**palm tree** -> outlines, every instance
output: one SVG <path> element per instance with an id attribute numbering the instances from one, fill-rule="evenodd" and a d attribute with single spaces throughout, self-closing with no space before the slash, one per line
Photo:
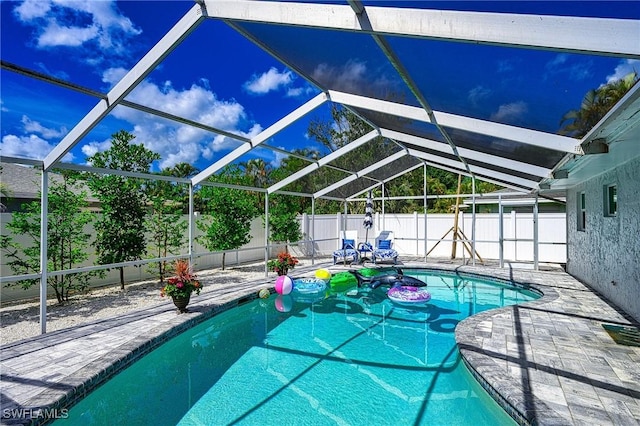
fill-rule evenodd
<path id="1" fill-rule="evenodd" d="M 241 163 L 241 166 L 244 166 L 245 172 L 250 177 L 252 181 L 254 186 L 260 188 L 265 187 L 268 182 L 268 178 L 270 170 L 270 168 L 264 160 L 256 158 L 248 160 L 246 163 Z"/>
<path id="2" fill-rule="evenodd" d="M 604 116 L 631 88 L 638 80 L 638 75 L 635 71 L 628 74 L 621 79 L 606 84 L 597 89 L 593 89 L 588 92 L 583 99 L 580 109 L 567 112 L 561 119 L 560 125 L 564 125 L 559 131 L 560 134 L 577 138 L 581 138 L 587 134 Z"/>

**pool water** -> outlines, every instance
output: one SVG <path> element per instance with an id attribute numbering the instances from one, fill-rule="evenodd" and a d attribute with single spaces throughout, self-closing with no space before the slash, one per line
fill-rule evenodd
<path id="1" fill-rule="evenodd" d="M 143 425 L 221 425 L 225 424 L 274 425 L 509 425 L 516 424 L 476 382 L 463 364 L 455 344 L 454 330 L 457 323 L 468 316 L 489 309 L 519 303 L 537 298 L 534 293 L 483 280 L 417 270 L 405 270 L 405 274 L 426 281 L 432 297 L 427 306 L 397 306 L 388 299 L 384 288 L 368 289 L 314 298 L 295 299 L 291 296 L 272 295 L 269 299 L 257 299 L 224 312 L 167 342 L 94 391 L 70 410 L 69 418 L 56 423 L 86 425 L 138 424 Z"/>

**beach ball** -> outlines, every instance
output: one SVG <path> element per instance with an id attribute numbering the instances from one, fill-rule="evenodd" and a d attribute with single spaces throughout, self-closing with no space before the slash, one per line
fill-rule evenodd
<path id="1" fill-rule="evenodd" d="M 275 289 L 278 294 L 282 295 L 286 295 L 292 292 L 293 286 L 293 282 L 291 278 L 285 275 L 280 275 L 276 280 L 275 285 Z"/>
<path id="2" fill-rule="evenodd" d="M 268 289 L 264 288 L 259 291 L 258 295 L 261 299 L 265 299 L 269 297 L 270 296 L 270 292 Z"/>
<path id="3" fill-rule="evenodd" d="M 276 309 L 280 312 L 289 312 L 292 308 L 292 300 L 291 296 L 287 295 L 278 295 L 275 301 L 275 305 Z"/>
<path id="4" fill-rule="evenodd" d="M 331 278 L 331 272 L 326 269 L 318 269 L 315 273 L 315 277 L 322 280 L 327 281 L 329 281 Z"/>

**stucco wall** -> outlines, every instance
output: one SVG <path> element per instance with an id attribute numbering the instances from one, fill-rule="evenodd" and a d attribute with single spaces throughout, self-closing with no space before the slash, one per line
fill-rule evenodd
<path id="1" fill-rule="evenodd" d="M 567 191 L 567 248 L 568 252 L 567 271 L 599 292 L 638 321 L 640 321 L 640 156 L 614 169 L 572 188 Z M 617 184 L 617 215 L 612 217 L 605 216 L 605 185 Z M 586 225 L 584 231 L 577 231 L 577 221 L 578 193 L 584 191 L 586 196 Z"/>

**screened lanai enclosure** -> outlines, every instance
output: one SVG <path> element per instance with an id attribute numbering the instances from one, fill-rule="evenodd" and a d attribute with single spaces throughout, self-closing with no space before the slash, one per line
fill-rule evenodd
<path id="1" fill-rule="evenodd" d="M 421 200 L 424 207 L 433 196 L 427 183 L 431 169 L 441 169 L 472 178 L 472 189 L 465 197 L 475 204 L 478 180 L 495 184 L 511 193 L 529 194 L 536 213 L 538 199 L 558 199 L 557 194 L 594 171 L 593 166 L 617 160 L 638 149 L 638 140 L 616 140 L 616 136 L 638 118 L 640 88 L 634 77 L 619 101 L 598 104 L 601 119 L 587 120 L 589 94 L 600 86 L 622 81 L 640 65 L 640 8 L 631 2 L 427 2 L 375 1 L 295 2 L 202 0 L 193 2 L 145 2 L 148 26 L 131 31 L 138 53 L 111 62 L 84 56 L 82 65 L 93 64 L 89 73 L 74 59 L 46 49 L 41 37 L 37 54 L 29 54 L 9 31 L 25 31 L 26 12 L 10 2 L 3 2 L 2 59 L 3 126 L 2 162 L 29 165 L 41 169 L 42 259 L 47 259 L 46 227 L 49 172 L 58 168 L 180 183 L 189 189 L 189 240 L 187 256 L 194 257 L 194 193 L 203 187 L 221 185 L 208 179 L 228 165 L 259 159 L 271 164 L 294 164 L 274 182 L 249 186 L 226 185 L 264 196 L 265 260 L 269 257 L 269 198 L 281 194 L 310 199 L 314 216 L 316 200 L 336 200 L 346 207 L 334 213 L 350 215 L 349 205 L 357 204 L 362 213 L 368 192 L 373 191 L 377 215 L 386 200 L 409 198 Z M 86 162 L 86 156 L 105 149 L 108 136 L 123 128 L 136 135 L 136 142 L 162 149 L 163 155 L 148 173 L 96 168 Z M 157 170 L 182 161 L 193 164 L 199 172 L 188 178 L 160 177 Z M 70 271 L 48 271 L 43 260 L 40 272 L 22 276 L 2 276 L 2 283 L 31 278 L 41 279 L 41 299 L 46 299 L 47 275 Z M 407 173 L 417 173 L 423 180 L 422 194 L 406 193 L 394 181 Z M 307 132 L 312 122 L 324 122 L 326 134 L 342 136 L 324 143 Z M 425 224 L 420 235 L 411 235 L 425 253 L 441 235 L 429 235 Z M 348 110 L 359 122 L 336 121 L 331 113 L 336 107 Z M 93 265 L 79 271 L 152 262 L 160 258 L 110 265 Z M 475 220 L 467 238 L 475 246 Z M 313 246 L 313 228 L 304 237 Z M 19 16 L 24 27 L 8 19 Z M 45 134 L 43 128 L 56 128 L 58 132 Z M 126 13 L 131 4 L 117 4 Z M 201 96 L 198 102 L 187 104 L 186 100 Z"/>

